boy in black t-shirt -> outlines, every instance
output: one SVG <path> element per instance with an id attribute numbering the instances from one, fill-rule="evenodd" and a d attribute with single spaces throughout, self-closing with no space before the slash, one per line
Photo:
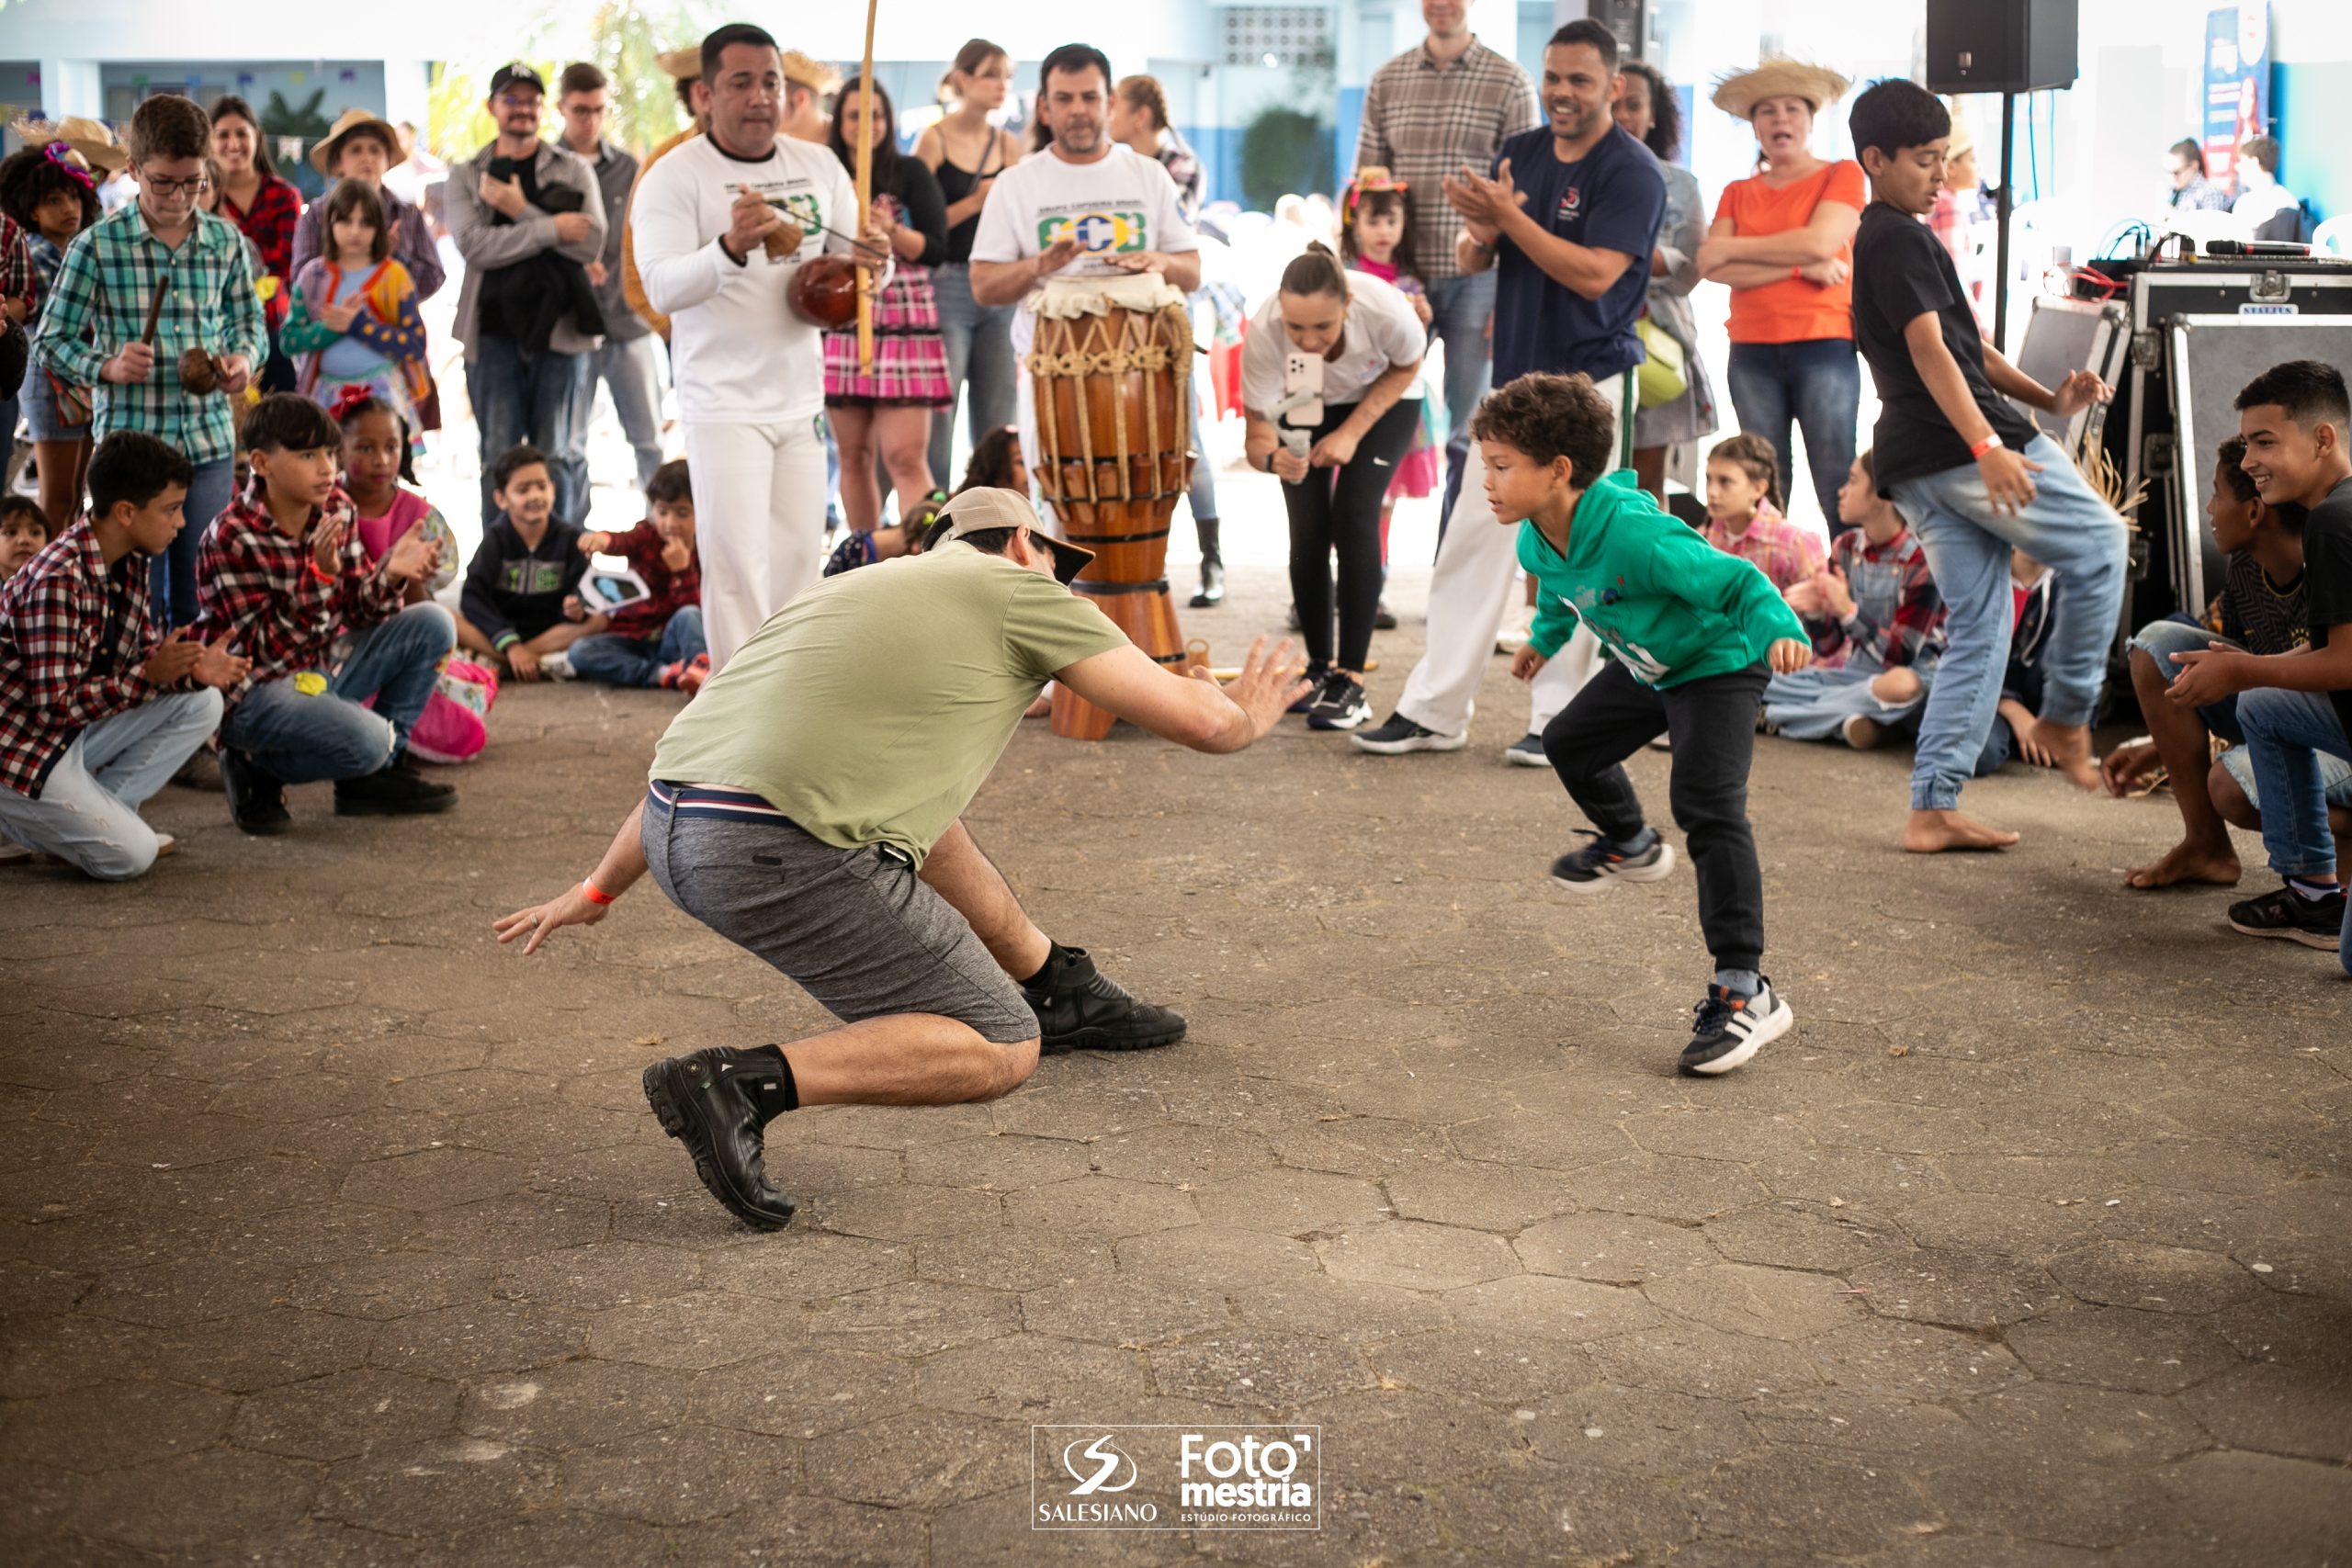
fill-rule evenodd
<path id="1" fill-rule="evenodd" d="M 1879 487 L 1910 519 L 1948 607 L 1947 644 L 1922 715 L 1904 847 L 1914 852 L 2004 848 L 2018 838 L 1960 814 L 1957 802 L 1996 719 L 2011 628 L 2010 557 L 2013 547 L 2059 570 L 2069 586 L 2070 613 L 2052 630 L 2044 658 L 2046 697 L 2029 739 L 2082 788 L 2099 782 L 2088 731 L 2122 597 L 2128 536 L 2122 519 L 2083 479 L 2063 449 L 2007 400 L 2012 398 L 2065 418 L 2112 391 L 2086 370 L 2071 373 L 2056 390 L 2042 387 L 1984 344 L 1950 255 L 1919 219 L 1929 211 L 1942 182 L 1951 118 L 1940 102 L 1912 82 L 1894 79 L 1863 92 L 1851 109 L 1851 133 L 1873 192 L 1854 242 L 1853 305 L 1856 340 L 1871 370 L 1883 408 L 1875 431 Z"/>
<path id="2" fill-rule="evenodd" d="M 2230 906 L 2229 924 L 2247 935 L 2284 938 L 2337 953 L 2346 970 L 2352 973 L 2352 939 L 2321 778 L 2320 755 L 2352 761 L 2352 403 L 2342 373 L 2320 361 L 2298 360 L 2273 367 L 2247 385 L 2235 400 L 2246 449 L 2244 465 L 2268 505 L 2303 504 L 2304 589 L 2311 643 L 2309 649 L 2266 657 L 2221 646 L 2175 655 L 2182 669 L 2169 694 L 2176 705 L 2200 706 L 2240 693 L 2237 710 L 2258 787 L 2265 849 L 2286 885 L 2272 895 Z"/>

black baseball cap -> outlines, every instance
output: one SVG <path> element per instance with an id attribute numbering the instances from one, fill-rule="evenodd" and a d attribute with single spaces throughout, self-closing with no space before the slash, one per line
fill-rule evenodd
<path id="1" fill-rule="evenodd" d="M 532 66 L 520 62 L 513 62 L 501 67 L 494 73 L 490 85 L 490 95 L 494 97 L 514 85 L 523 85 L 538 92 L 543 98 L 547 96 L 544 80 Z"/>

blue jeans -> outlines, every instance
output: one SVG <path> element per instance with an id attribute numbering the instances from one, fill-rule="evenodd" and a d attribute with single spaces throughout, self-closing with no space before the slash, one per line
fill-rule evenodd
<path id="1" fill-rule="evenodd" d="M 166 629 L 187 626 L 198 618 L 196 558 L 201 537 L 217 516 L 230 505 L 234 487 L 234 460 L 232 456 L 196 465 L 184 504 L 185 525 L 165 550 L 151 557 L 151 615 L 157 626 Z"/>
<path id="2" fill-rule="evenodd" d="M 302 693 L 295 674 L 255 685 L 231 715 L 221 732 L 223 744 L 248 753 L 264 771 L 288 784 L 360 777 L 382 771 L 397 758 L 435 688 L 440 664 L 455 646 L 455 625 L 448 610 L 429 603 L 409 606 L 361 634 L 340 669 L 315 695 Z M 375 697 L 373 710 L 362 703 Z"/>
<path id="3" fill-rule="evenodd" d="M 650 687 L 657 684 L 663 669 L 707 652 L 700 607 L 689 605 L 675 611 L 658 637 L 639 637 L 609 633 L 582 637 L 565 650 L 576 676 L 622 687 Z"/>
<path id="4" fill-rule="evenodd" d="M 1728 362 L 1728 389 L 1742 430 L 1769 439 L 1776 452 L 1782 495 L 1792 496 L 1792 423 L 1803 430 L 1813 486 L 1832 536 L 1842 528 L 1838 498 L 1855 457 L 1860 373 L 1854 342 L 1849 338 L 1829 338 L 1782 344 L 1732 344 Z"/>
<path id="5" fill-rule="evenodd" d="M 2018 515 L 1996 513 L 1976 465 L 1964 465 L 1894 485 L 1894 496 L 1922 544 L 1948 610 L 1947 640 L 1922 716 L 1911 793 L 1913 809 L 1953 809 L 1994 726 L 2015 621 L 2009 570 L 2012 549 L 2019 549 L 2065 575 L 2068 600 L 2049 634 L 2041 662 L 2046 680 L 2040 717 L 2065 726 L 2088 722 L 2094 712 L 2121 604 L 2128 536 L 2122 519 L 2083 479 L 2062 447 L 2047 435 L 2037 435 L 2023 453 L 2041 466 L 2035 497 Z"/>
<path id="6" fill-rule="evenodd" d="M 601 381 L 609 391 L 617 418 L 635 454 L 639 491 L 646 490 L 663 461 L 661 422 L 661 389 L 658 339 L 649 334 L 623 342 L 607 338 L 601 346 L 587 356 L 588 384 L 581 418 L 582 439 L 592 412 L 595 386 Z"/>
<path id="7" fill-rule="evenodd" d="M 159 851 L 157 834 L 139 818 L 137 807 L 159 790 L 219 726 L 223 705 L 218 691 L 166 692 L 84 728 L 51 770 L 37 799 L 0 787 L 0 829 L 28 849 L 59 856 L 93 877 L 109 881 L 135 878 L 150 869 Z"/>
<path id="8" fill-rule="evenodd" d="M 2337 863 L 2320 763 L 2321 753 L 2352 761 L 2352 742 L 2329 694 L 2256 687 L 2239 694 L 2238 713 L 2258 786 L 2263 836 L 2271 868 L 2284 876 L 2334 876 Z M 2344 969 L 2352 974 L 2352 919 L 2346 919 L 2339 953 Z"/>
<path id="9" fill-rule="evenodd" d="M 588 355 L 548 352 L 526 354 L 511 339 L 484 335 L 476 356 L 466 367 L 467 389 L 478 428 L 482 524 L 486 529 L 497 517 L 492 470 L 498 458 L 514 446 L 526 443 L 550 457 L 556 490 L 555 515 L 575 525 L 584 520 L 589 491 L 583 446 L 590 389 Z"/>
<path id="10" fill-rule="evenodd" d="M 963 392 L 969 443 L 975 447 L 987 433 L 1016 423 L 1016 368 L 1010 338 L 1015 306 L 981 307 L 971 297 L 968 265 L 949 263 L 932 271 L 950 386 Z M 928 451 L 929 466 L 935 484 L 953 492 L 959 478 L 953 466 L 955 410 L 952 405 L 933 417 Z"/>
<path id="11" fill-rule="evenodd" d="M 1193 401 L 1193 446 L 1196 455 L 1188 494 L 1189 508 L 1196 525 L 1217 520 L 1218 514 L 1215 479 L 1216 461 L 1206 449 L 1205 432 L 1210 423 L 1208 378 L 1204 370 L 1197 369 L 1192 378 L 1195 396 Z M 1204 534 L 1200 542 L 1204 555 L 1216 550 L 1216 541 L 1213 536 Z"/>
<path id="12" fill-rule="evenodd" d="M 1434 336 L 1444 345 L 1445 378 L 1442 394 L 1449 423 L 1446 490 L 1440 515 L 1441 538 L 1458 496 L 1467 449 L 1467 433 L 1471 418 L 1490 384 L 1491 356 L 1487 327 L 1495 309 L 1497 276 L 1492 268 L 1483 272 L 1433 280 L 1428 285 Z"/>

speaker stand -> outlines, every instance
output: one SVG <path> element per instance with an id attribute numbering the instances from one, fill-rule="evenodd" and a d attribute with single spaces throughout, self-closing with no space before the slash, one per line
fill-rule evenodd
<path id="1" fill-rule="evenodd" d="M 2002 93 L 2002 123 L 1999 184 L 1996 207 L 1996 312 L 1992 336 L 1996 350 L 2006 355 L 2007 314 L 2011 273 L 2010 226 L 2013 186 L 2014 92 Z"/>

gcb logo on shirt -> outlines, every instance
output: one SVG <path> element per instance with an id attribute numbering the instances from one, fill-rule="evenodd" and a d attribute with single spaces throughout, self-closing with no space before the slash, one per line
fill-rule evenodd
<path id="1" fill-rule="evenodd" d="M 1147 242 L 1148 223 L 1146 215 L 1139 211 L 1091 212 L 1041 215 L 1036 228 L 1041 250 L 1066 237 L 1076 239 L 1081 251 L 1088 254 L 1140 252 L 1148 248 Z"/>

